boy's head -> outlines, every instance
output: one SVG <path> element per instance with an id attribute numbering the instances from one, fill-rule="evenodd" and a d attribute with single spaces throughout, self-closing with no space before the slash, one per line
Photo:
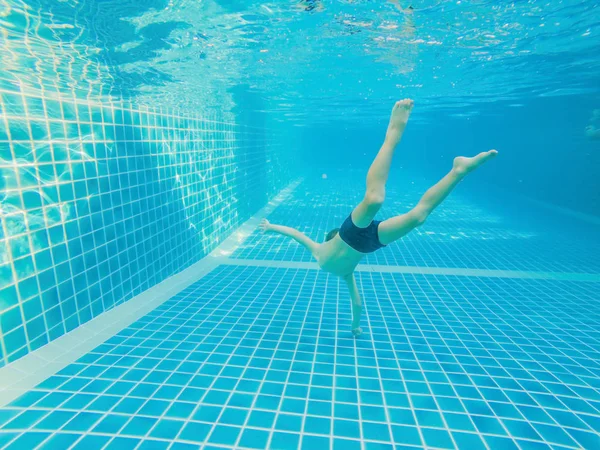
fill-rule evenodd
<path id="1" fill-rule="evenodd" d="M 326 235 L 325 241 L 328 241 L 334 238 L 339 232 L 339 228 L 335 228 L 328 232 L 327 237 Z"/>

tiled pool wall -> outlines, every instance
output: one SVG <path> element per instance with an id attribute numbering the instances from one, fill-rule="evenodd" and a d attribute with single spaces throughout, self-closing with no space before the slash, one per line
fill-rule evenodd
<path id="1" fill-rule="evenodd" d="M 189 266 L 204 256 L 289 181 L 279 155 L 280 141 L 261 129 L 238 124 L 235 115 L 225 113 L 202 116 L 164 109 L 152 109 L 124 103 L 96 102 L 58 94 L 48 96 L 15 87 L 14 91 L 0 87 L 0 367 L 19 358 Z"/>

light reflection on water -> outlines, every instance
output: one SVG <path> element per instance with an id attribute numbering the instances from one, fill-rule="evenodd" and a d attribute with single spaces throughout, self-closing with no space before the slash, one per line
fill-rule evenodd
<path id="1" fill-rule="evenodd" d="M 143 103 L 173 105 L 190 110 L 207 109 L 232 110 L 236 105 L 230 87 L 243 84 L 266 99 L 265 110 L 300 126 L 311 121 L 361 118 L 372 120 L 387 114 L 389 101 L 409 92 L 419 103 L 421 111 L 447 107 L 455 117 L 478 114 L 482 102 L 501 101 L 520 103 L 526 97 L 598 92 L 596 80 L 600 65 L 595 50 L 600 44 L 600 35 L 594 31 L 600 18 L 600 12 L 592 2 L 563 1 L 557 2 L 538 1 L 501 3 L 487 1 L 467 2 L 425 1 L 402 7 L 396 2 L 342 1 L 320 2 L 231 2 L 179 0 L 151 0 L 103 1 L 101 9 L 96 1 L 32 1 L 4 0 L 0 5 L 0 28 L 4 36 L 0 61 L 5 70 L 1 77 L 4 84 L 24 83 L 34 89 L 73 91 L 91 98 L 133 96 Z M 20 33 L 28 38 L 22 41 L 10 37 Z"/>

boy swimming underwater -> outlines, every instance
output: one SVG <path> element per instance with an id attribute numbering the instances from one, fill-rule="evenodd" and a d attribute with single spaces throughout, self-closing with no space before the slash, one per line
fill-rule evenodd
<path id="1" fill-rule="evenodd" d="M 298 230 L 284 226 L 272 224 L 264 219 L 260 227 L 264 232 L 275 232 L 289 237 L 297 241 L 309 250 L 323 270 L 343 278 L 349 289 L 352 302 L 352 332 L 357 337 L 362 331 L 359 326 L 362 309 L 362 305 L 354 277 L 354 271 L 360 260 L 368 253 L 373 252 L 399 239 L 417 227 L 423 224 L 429 215 L 449 194 L 465 176 L 485 162 L 497 155 L 496 149 L 481 153 L 474 157 L 456 157 L 450 172 L 436 184 L 428 190 L 413 209 L 406 213 L 383 221 L 373 220 L 385 200 L 385 187 L 388 177 L 394 151 L 401 139 L 413 106 L 413 100 L 407 99 L 395 103 L 393 108 L 384 143 L 370 167 L 366 181 L 366 192 L 364 198 L 339 228 L 329 231 L 324 243 L 316 243 Z"/>

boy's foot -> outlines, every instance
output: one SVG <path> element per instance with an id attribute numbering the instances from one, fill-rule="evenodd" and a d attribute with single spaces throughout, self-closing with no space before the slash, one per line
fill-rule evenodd
<path id="1" fill-rule="evenodd" d="M 356 337 L 361 335 L 362 334 L 362 330 L 359 326 L 358 328 L 353 328 L 352 330 L 352 334 Z"/>
<path id="2" fill-rule="evenodd" d="M 454 172 L 461 176 L 463 176 L 469 173 L 478 167 L 482 164 L 496 156 L 499 153 L 495 150 L 491 150 L 489 151 L 480 153 L 474 157 L 458 157 L 454 159 L 453 168 Z"/>
<path id="3" fill-rule="evenodd" d="M 392 112 L 386 135 L 386 140 L 396 144 L 399 142 L 414 104 L 413 100 L 409 99 L 405 99 L 395 103 Z"/>

